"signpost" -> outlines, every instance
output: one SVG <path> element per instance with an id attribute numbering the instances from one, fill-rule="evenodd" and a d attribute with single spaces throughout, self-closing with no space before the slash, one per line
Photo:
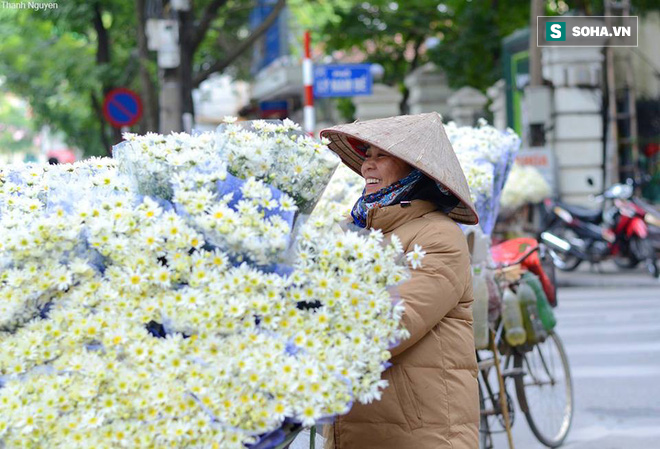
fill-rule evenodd
<path id="1" fill-rule="evenodd" d="M 316 98 L 331 97 L 349 97 L 367 95 L 372 95 L 372 90 L 373 78 L 370 69 L 370 64 L 346 64 L 334 65 L 321 65 L 314 68 L 314 95 Z"/>
<path id="2" fill-rule="evenodd" d="M 122 88 L 116 88 L 109 92 L 104 99 L 103 109 L 103 113 L 106 119 L 113 126 L 119 128 L 132 126 L 139 121 L 142 115 L 142 104 L 138 95 L 134 92 L 128 89 Z"/>

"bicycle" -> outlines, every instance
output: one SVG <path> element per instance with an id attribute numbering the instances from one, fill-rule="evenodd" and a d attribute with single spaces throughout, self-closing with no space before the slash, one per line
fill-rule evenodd
<path id="1" fill-rule="evenodd" d="M 483 358 L 484 351 L 477 351 L 479 367 L 479 387 L 481 411 L 480 445 L 481 449 L 493 449 L 492 434 L 498 432 L 497 427 L 501 427 L 509 434 L 509 446 L 513 448 L 510 429 L 515 419 L 515 409 L 512 398 L 507 389 L 508 380 L 513 379 L 518 405 L 536 438 L 543 444 L 552 448 L 560 446 L 565 440 L 570 429 L 574 410 L 573 403 L 573 389 L 569 363 L 562 342 L 556 332 L 550 330 L 546 339 L 534 344 L 527 343 L 515 347 L 508 344 L 505 338 L 505 330 L 502 320 L 496 323 L 495 331 L 491 330 L 490 357 Z M 542 258 L 549 258 L 543 246 L 537 244 L 517 260 L 500 265 L 496 270 L 501 289 L 514 287 L 519 284 L 522 271 L 521 263 L 538 251 Z M 549 276 L 554 283 L 553 272 Z"/>

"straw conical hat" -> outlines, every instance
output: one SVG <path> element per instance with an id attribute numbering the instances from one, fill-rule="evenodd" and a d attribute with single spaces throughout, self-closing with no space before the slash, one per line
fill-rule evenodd
<path id="1" fill-rule="evenodd" d="M 417 115 L 408 115 L 364 121 L 359 121 L 349 124 L 335 126 L 321 131 L 321 136 L 330 139 L 329 148 L 340 156 L 343 162 L 358 174 L 365 155 L 351 145 L 350 140 L 356 139 L 373 145 L 407 162 L 447 188 L 461 201 L 448 215 L 458 222 L 468 224 L 478 224 L 478 217 L 470 198 L 469 188 L 464 173 L 443 127 L 441 117 L 437 112 Z"/>

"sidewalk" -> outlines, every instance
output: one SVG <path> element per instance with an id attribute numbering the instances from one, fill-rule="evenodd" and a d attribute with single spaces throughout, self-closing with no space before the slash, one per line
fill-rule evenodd
<path id="1" fill-rule="evenodd" d="M 620 269 L 611 261 L 607 261 L 592 267 L 588 262 L 583 262 L 577 269 L 572 272 L 564 272 L 557 269 L 557 281 L 559 287 L 569 287 L 624 288 L 639 287 L 642 288 L 657 288 L 660 300 L 660 280 L 652 278 L 650 274 L 642 264 L 633 270 L 624 270 Z"/>

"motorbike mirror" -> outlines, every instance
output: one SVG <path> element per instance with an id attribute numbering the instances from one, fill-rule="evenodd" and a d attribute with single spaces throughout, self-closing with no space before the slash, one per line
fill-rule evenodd
<path id="1" fill-rule="evenodd" d="M 614 184 L 603 193 L 604 197 L 609 199 L 620 198 L 629 198 L 632 196 L 634 189 L 632 185 L 628 184 Z"/>

